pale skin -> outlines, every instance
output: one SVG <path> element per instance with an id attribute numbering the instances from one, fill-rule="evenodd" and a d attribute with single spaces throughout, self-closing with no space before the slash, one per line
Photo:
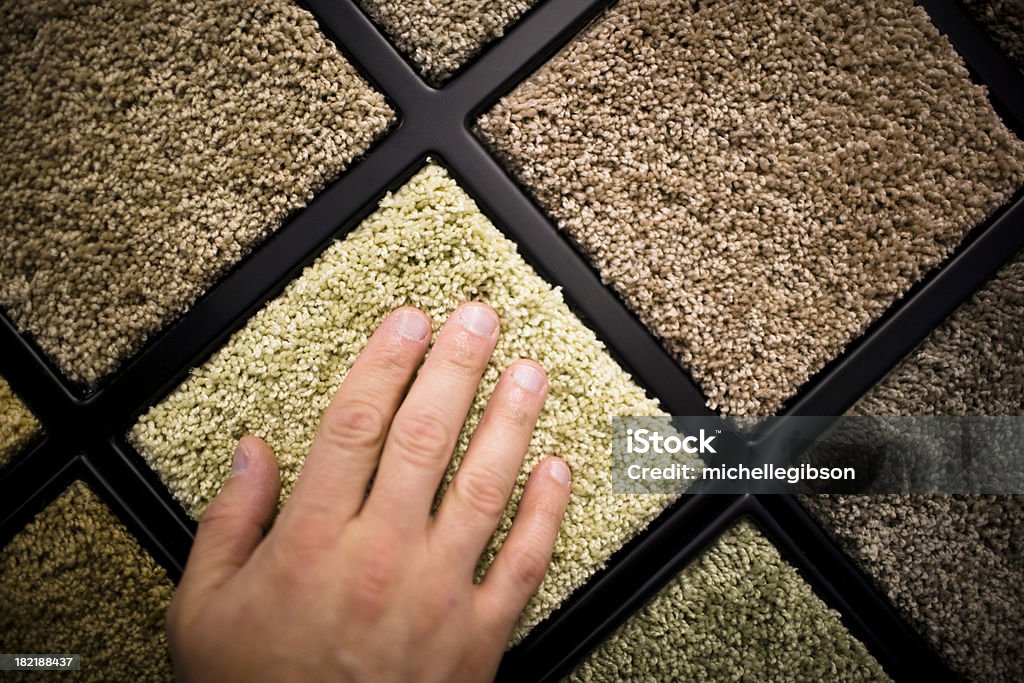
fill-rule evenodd
<path id="1" fill-rule="evenodd" d="M 483 303 L 461 305 L 446 322 L 424 363 L 430 340 L 430 321 L 424 313 L 409 307 L 395 310 L 374 333 L 325 412 L 293 492 L 275 519 L 280 483 L 276 461 L 270 447 L 254 436 L 243 437 L 235 452 L 231 475 L 202 517 L 189 560 L 166 619 L 175 674 L 183 681 L 491 681 L 519 614 L 544 577 L 568 500 L 570 471 L 564 462 L 551 456 L 533 469 L 510 534 L 481 583 L 474 584 L 474 571 L 510 495 L 547 392 L 546 373 L 528 359 L 514 362 L 503 372 L 453 482 L 434 514 L 431 505 L 499 333 L 499 317 Z"/>

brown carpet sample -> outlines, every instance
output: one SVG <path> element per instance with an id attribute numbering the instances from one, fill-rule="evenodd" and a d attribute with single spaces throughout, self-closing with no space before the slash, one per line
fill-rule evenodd
<path id="1" fill-rule="evenodd" d="M 976 86 L 950 44 L 910 0 L 841 2 L 837 0 L 675 3 L 664 0 L 624 0 L 480 119 L 479 130 L 518 179 L 588 255 L 600 273 L 698 381 L 712 407 L 731 414 L 771 414 L 929 270 L 943 261 L 968 231 L 1005 202 L 1024 181 L 1024 146 L 1000 121 L 981 86 Z"/>
<path id="2" fill-rule="evenodd" d="M 502 36 L 505 30 L 535 4 L 538 0 L 447 0 L 443 2 L 428 0 L 358 0 L 364 9 L 386 32 L 399 49 L 416 65 L 426 80 L 436 86 L 441 85 L 481 50 L 484 46 Z"/>
<path id="3" fill-rule="evenodd" d="M 319 30 L 313 17 L 288 0 L 214 0 L 199 3 L 168 0 L 132 4 L 111 0 L 0 0 L 0 304 L 23 331 L 30 333 L 72 381 L 92 384 L 112 371 L 163 326 L 187 309 L 216 279 L 277 228 L 288 214 L 304 205 L 387 128 L 394 116 L 381 95 L 372 89 Z"/>
<path id="4" fill-rule="evenodd" d="M 0 551 L 0 652 L 32 654 L 81 654 L 81 671 L 66 675 L 70 681 L 170 681 L 171 672 L 164 632 L 164 615 L 174 588 L 163 569 L 143 550 L 112 513 L 87 486 L 77 481 Z M 40 674 L 36 672 L 9 672 L 0 676 L 4 680 L 51 680 L 59 674 Z"/>
<path id="5" fill-rule="evenodd" d="M 1024 496 L 817 496 L 801 500 L 918 630 L 957 672 L 977 681 L 1017 681 L 1024 670 Z M 1024 253 L 1020 254 L 853 408 L 852 413 L 865 415 L 1024 414 Z"/>
<path id="6" fill-rule="evenodd" d="M 993 40 L 1020 69 L 1024 72 L 1024 0 L 961 0 L 971 17 L 980 24 Z"/>
<path id="7" fill-rule="evenodd" d="M 4 379 L 0 377 L 0 467 L 4 466 L 7 462 L 41 432 L 41 426 L 38 421 L 19 398 L 14 394 L 9 385 Z"/>

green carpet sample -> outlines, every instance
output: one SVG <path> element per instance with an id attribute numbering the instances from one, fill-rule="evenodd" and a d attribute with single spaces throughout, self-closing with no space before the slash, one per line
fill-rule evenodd
<path id="1" fill-rule="evenodd" d="M 472 58 L 487 44 L 502 36 L 505 30 L 535 4 L 538 0 L 447 0 L 443 2 L 428 0 L 358 0 L 364 9 L 386 32 L 399 49 L 409 57 L 429 83 L 438 87 Z"/>
<path id="2" fill-rule="evenodd" d="M 14 394 L 9 385 L 4 379 L 0 377 L 0 468 L 42 431 L 38 421 L 19 398 Z"/>
<path id="3" fill-rule="evenodd" d="M 873 681 L 889 679 L 865 647 L 846 630 L 838 615 L 821 600 L 794 567 L 781 558 L 777 549 L 750 522 L 742 521 L 727 532 L 593 652 L 565 679 L 570 682 L 628 683 L 678 681 Z"/>
<path id="4" fill-rule="evenodd" d="M 1008 200 L 1024 182 L 1024 146 L 1004 125 L 953 49 L 911 0 L 759 2 L 624 0 L 478 120 L 479 131 L 521 183 L 591 259 L 597 270 L 696 379 L 712 407 L 729 414 L 766 415 L 775 411 L 922 276 L 945 259 L 971 229 Z"/>
<path id="5" fill-rule="evenodd" d="M 88 487 L 78 481 L 45 509 L 0 552 L 0 652 L 34 654 L 81 654 L 81 670 L 69 678 L 84 681 L 168 681 L 172 678 L 164 633 L 164 617 L 174 586 L 163 571 Z M 56 675 L 25 672 L 0 675 L 3 680 L 51 680 Z"/>
<path id="6" fill-rule="evenodd" d="M 993 40 L 1020 69 L 1024 72 L 1024 0 L 962 0 L 968 14 L 980 24 Z"/>
<path id="7" fill-rule="evenodd" d="M 389 311 L 402 305 L 415 305 L 428 312 L 437 326 L 464 300 L 488 301 L 502 316 L 502 333 L 453 460 L 458 463 L 501 370 L 516 358 L 534 358 L 549 371 L 549 395 L 509 509 L 512 514 L 529 470 L 541 459 L 554 453 L 566 459 L 573 472 L 572 497 L 548 576 L 524 614 L 514 637 L 518 640 L 609 559 L 610 555 L 659 513 L 669 501 L 668 496 L 618 496 L 611 494 L 611 415 L 659 415 L 663 414 L 566 305 L 560 293 L 540 278 L 441 167 L 429 163 L 344 240 L 336 242 L 175 391 L 141 417 L 128 438 L 192 515 L 198 516 L 214 496 L 228 472 L 234 441 L 247 432 L 263 437 L 277 450 L 286 491 L 292 487 L 323 410 L 370 334 Z M 507 515 L 483 560 L 488 565 L 510 523 Z"/>
<path id="8" fill-rule="evenodd" d="M 0 273 L 0 302 L 21 330 L 31 334 L 71 380 L 92 385 L 112 371 L 163 326 L 182 313 L 218 279 L 369 146 L 394 118 L 382 95 L 372 89 L 319 30 L 313 17 L 288 0 L 239 0 L 124 2 L 109 0 L 0 0 Z"/>
<path id="9" fill-rule="evenodd" d="M 1024 496 L 820 496 L 803 498 L 804 504 L 956 671 L 970 679 L 985 681 L 1017 681 L 1024 670 Z M 1024 256 L 1022 252 L 852 409 L 853 414 L 1024 415 Z"/>

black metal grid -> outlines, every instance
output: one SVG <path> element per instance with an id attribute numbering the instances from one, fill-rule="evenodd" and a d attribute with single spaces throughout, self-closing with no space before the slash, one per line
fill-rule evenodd
<path id="1" fill-rule="evenodd" d="M 75 478 L 89 482 L 176 581 L 187 557 L 195 525 L 123 437 L 137 416 L 179 384 L 259 308 L 278 293 L 332 241 L 345 235 L 373 210 L 384 192 L 399 188 L 430 156 L 442 163 L 500 230 L 517 242 L 524 257 L 546 280 L 563 287 L 567 303 L 601 338 L 624 367 L 673 415 L 709 415 L 701 391 L 611 290 L 530 197 L 512 180 L 470 130 L 474 119 L 594 20 L 614 0 L 545 0 L 441 88 L 430 87 L 352 0 L 304 0 L 325 31 L 398 112 L 400 122 L 339 178 L 227 275 L 191 308 L 92 392 L 68 382 L 31 340 L 19 334 L 7 316 L 0 315 L 0 373 L 44 424 L 45 436 L 0 473 L 0 545 L 6 542 Z M 615 555 L 610 564 L 506 656 L 499 676 L 505 680 L 552 680 L 570 667 L 742 515 L 752 516 L 894 677 L 906 680 L 923 674 L 945 680 L 953 676 L 791 497 L 746 495 L 685 497 Z M 782 415 L 840 415 L 1024 245 L 1024 193 L 1019 192 L 1010 204 L 967 237 L 951 259 L 924 279 L 788 402 Z M 956 4 L 937 0 L 920 1 L 967 62 L 974 78 L 990 87 L 994 105 L 1019 136 L 1024 130 L 1024 78 Z"/>

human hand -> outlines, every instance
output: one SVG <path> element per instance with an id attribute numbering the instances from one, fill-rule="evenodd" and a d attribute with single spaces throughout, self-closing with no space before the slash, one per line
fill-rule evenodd
<path id="1" fill-rule="evenodd" d="M 492 679 L 517 617 L 544 577 L 569 495 L 569 468 L 555 457 L 540 463 L 531 474 L 509 536 L 480 585 L 473 584 L 476 564 L 501 518 L 547 392 L 546 376 L 538 364 L 518 360 L 503 372 L 455 477 L 434 516 L 431 506 L 499 333 L 498 316 L 485 304 L 471 303 L 461 306 L 444 325 L 425 363 L 431 333 L 428 317 L 414 308 L 397 309 L 377 329 L 326 410 L 294 490 L 268 532 L 279 495 L 279 473 L 271 448 L 256 437 L 243 437 L 235 452 L 231 475 L 202 517 L 188 563 L 166 619 L 175 673 L 185 681 L 482 681 Z"/>

